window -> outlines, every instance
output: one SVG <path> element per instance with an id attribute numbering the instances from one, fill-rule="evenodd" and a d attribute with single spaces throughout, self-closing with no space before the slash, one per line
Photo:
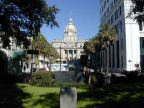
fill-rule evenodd
<path id="1" fill-rule="evenodd" d="M 122 21 L 120 21 L 119 24 L 120 32 L 122 32 Z"/>
<path id="2" fill-rule="evenodd" d="M 119 9 L 119 15 L 122 15 L 122 6 L 120 6 Z"/>
<path id="3" fill-rule="evenodd" d="M 141 48 L 144 48 L 144 38 L 142 36 L 140 39 L 140 44 Z"/>
<path id="4" fill-rule="evenodd" d="M 106 16 L 106 12 L 105 10 L 104 17 Z"/>
<path id="5" fill-rule="evenodd" d="M 114 0 L 114 5 L 117 1 L 118 0 Z"/>
<path id="6" fill-rule="evenodd" d="M 111 46 L 109 46 L 109 67 L 111 67 Z"/>
<path id="7" fill-rule="evenodd" d="M 77 52 L 77 50 L 74 50 L 74 54 L 78 53 Z"/>
<path id="8" fill-rule="evenodd" d="M 110 19 L 108 20 L 108 24 L 111 24 Z"/>
<path id="9" fill-rule="evenodd" d="M 112 44 L 112 60 L 113 64 L 112 66 L 114 69 L 115 65 L 115 51 L 114 44 Z"/>
<path id="10" fill-rule="evenodd" d="M 69 50 L 69 54 L 72 54 L 72 50 Z"/>
<path id="11" fill-rule="evenodd" d="M 109 6 L 107 9 L 107 15 L 109 12 Z"/>
<path id="12" fill-rule="evenodd" d="M 106 1 L 104 1 L 104 7 L 106 7 Z"/>
<path id="13" fill-rule="evenodd" d="M 123 56 L 121 56 L 121 66 L 123 69 Z"/>
<path id="14" fill-rule="evenodd" d="M 119 34 L 118 25 L 115 25 L 115 29 L 117 34 Z"/>
<path id="15" fill-rule="evenodd" d="M 121 38 L 121 50 L 123 50 L 123 38 Z"/>
<path id="16" fill-rule="evenodd" d="M 119 49 L 119 41 L 116 42 L 117 46 L 117 68 L 121 67 L 120 66 L 119 60 L 120 62 L 119 57 L 119 52 L 120 54 Z"/>
<path id="17" fill-rule="evenodd" d="M 143 23 L 141 22 L 139 22 L 139 30 L 142 31 L 143 29 Z"/>
<path id="18" fill-rule="evenodd" d="M 111 10 L 113 7 L 113 2 L 111 2 L 110 7 L 111 5 Z"/>
<path id="19" fill-rule="evenodd" d="M 113 19 L 113 14 L 111 17 L 111 24 L 112 24 L 114 20 Z"/>
<path id="20" fill-rule="evenodd" d="M 67 50 L 65 50 L 65 54 L 67 54 Z"/>
<path id="21" fill-rule="evenodd" d="M 118 10 L 116 10 L 115 15 L 115 22 L 118 18 Z"/>

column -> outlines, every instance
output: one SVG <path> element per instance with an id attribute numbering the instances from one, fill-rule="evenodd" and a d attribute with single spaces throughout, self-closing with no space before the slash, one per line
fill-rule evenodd
<path id="1" fill-rule="evenodd" d="M 78 57 L 78 50 L 76 50 L 76 59 L 80 59 Z"/>
<path id="2" fill-rule="evenodd" d="M 72 51 L 72 62 L 73 60 L 74 50 L 70 50 Z"/>
<path id="3" fill-rule="evenodd" d="M 69 50 L 67 50 L 67 54 L 68 60 L 70 60 L 69 57 Z"/>

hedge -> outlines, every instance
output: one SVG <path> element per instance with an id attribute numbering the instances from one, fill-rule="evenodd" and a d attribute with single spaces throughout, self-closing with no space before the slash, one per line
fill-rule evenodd
<path id="1" fill-rule="evenodd" d="M 31 85 L 43 87 L 53 86 L 54 83 L 53 74 L 52 72 L 43 71 L 40 71 L 33 73 L 31 79 L 30 84 L 31 82 Z"/>

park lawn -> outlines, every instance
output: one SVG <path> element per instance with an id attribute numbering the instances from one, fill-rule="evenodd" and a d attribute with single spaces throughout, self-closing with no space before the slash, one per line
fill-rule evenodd
<path id="1" fill-rule="evenodd" d="M 20 89 L 24 92 L 28 94 L 30 94 L 30 96 L 22 100 L 22 106 L 25 108 L 59 108 L 59 98 L 60 88 L 56 87 L 37 87 L 26 84 L 17 84 L 18 88 Z"/>
<path id="2" fill-rule="evenodd" d="M 25 108 L 59 108 L 60 106 L 60 102 L 59 104 L 60 100 L 59 98 L 60 96 L 60 87 L 40 87 L 32 86 L 28 84 L 19 84 L 21 83 L 17 84 L 17 87 L 25 93 L 29 94 L 31 95 L 23 99 L 22 100 L 22 106 Z M 77 103 L 79 104 L 76 106 L 81 107 L 83 107 L 88 104 L 91 104 L 91 99 L 90 101 L 89 97 L 86 97 L 89 99 L 86 101 L 84 100 L 83 102 L 83 100 Z M 87 89 L 83 88 L 79 88 L 78 90 L 77 88 L 77 92 L 80 93 L 87 92 Z"/>
<path id="3" fill-rule="evenodd" d="M 95 89 L 89 89 L 82 91 L 78 92 L 78 108 L 143 108 L 144 106 L 144 83 L 132 83 L 130 84 L 120 84 L 110 85 L 103 87 L 99 87 Z"/>
<path id="4" fill-rule="evenodd" d="M 143 106 L 144 104 L 144 84 L 116 84 L 118 85 L 113 85 L 107 86 L 100 88 L 93 89 L 79 88 L 77 90 L 78 94 L 78 102 L 77 107 L 80 108 L 106 108 L 108 107 L 113 108 L 117 107 L 118 108 L 139 108 Z M 28 98 L 25 99 L 23 104 L 24 108 L 30 108 L 34 107 L 35 108 L 46 108 L 44 107 L 51 108 L 59 108 L 59 98 L 60 88 L 56 87 L 54 88 L 50 87 L 44 88 L 40 87 L 36 87 L 28 85 L 24 85 L 26 86 L 24 88 L 23 85 L 19 84 L 17 85 L 25 92 L 31 94 L 32 97 Z"/>
<path id="5" fill-rule="evenodd" d="M 140 83 L 134 84 L 130 83 L 132 84 L 123 84 L 111 85 L 103 87 L 98 87 L 95 89 L 81 88 L 77 88 L 77 93 L 78 99 L 77 108 L 143 108 L 144 104 L 144 84 Z M 60 88 L 58 87 L 38 87 L 32 86 L 28 84 L 22 84 L 18 83 L 20 84 L 8 85 L 0 85 L 0 108 L 59 108 L 59 98 Z"/>
<path id="6" fill-rule="evenodd" d="M 17 84 L 18 88 L 22 90 L 24 92 L 30 94 L 30 96 L 22 100 L 22 106 L 25 108 L 59 108 L 60 106 L 60 102 L 59 104 L 60 100 L 59 98 L 60 96 L 60 88 L 58 87 L 37 87 L 26 84 Z M 88 104 L 91 104 L 91 99 L 90 101 L 89 97 L 87 97 L 88 99 L 87 101 L 83 100 L 85 101 L 81 100 L 82 101 L 78 102 L 78 108 L 82 107 L 86 108 L 84 106 Z M 76 92 L 80 93 L 87 92 L 87 89 L 83 88 L 84 89 L 80 88 L 76 90 L 78 91 Z"/>

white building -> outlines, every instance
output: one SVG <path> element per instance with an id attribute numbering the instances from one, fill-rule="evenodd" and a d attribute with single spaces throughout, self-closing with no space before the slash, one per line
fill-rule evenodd
<path id="1" fill-rule="evenodd" d="M 20 61 L 12 60 L 14 59 L 21 54 L 22 54 L 23 50 L 22 51 L 23 47 L 24 46 L 21 46 L 17 47 L 15 42 L 10 39 L 11 41 L 10 45 L 12 46 L 9 48 L 2 48 L 2 43 L 0 43 L 0 72 L 2 72 L 4 74 L 8 73 L 6 72 L 11 73 L 9 72 L 13 73 L 11 74 L 20 73 L 21 70 L 22 72 L 22 63 Z M 1 42 L 1 38 L 0 40 Z"/>
<path id="2" fill-rule="evenodd" d="M 19 59 L 15 59 L 19 56 L 22 55 L 24 51 L 23 50 L 23 46 L 16 46 L 16 43 L 12 41 L 11 41 L 10 45 L 12 46 L 8 49 L 9 48 L 2 48 L 2 44 L 0 44 L 0 73 L 6 74 L 7 72 L 13 74 L 21 74 L 22 72 L 29 73 L 31 72 L 31 67 L 33 63 L 33 68 L 42 69 L 46 69 L 48 72 L 49 68 L 48 66 L 49 60 L 50 59 L 46 57 L 42 54 L 39 54 L 36 60 L 36 55 L 33 55 L 33 60 L 30 58 L 32 58 L 30 53 L 29 55 L 28 53 L 29 59 L 28 61 L 23 61 Z M 37 64 L 36 62 L 37 60 Z"/>
<path id="3" fill-rule="evenodd" d="M 70 18 L 67 25 L 66 24 L 66 28 L 64 30 L 64 40 L 54 40 L 52 43 L 52 45 L 55 49 L 56 47 L 57 52 L 61 55 L 61 59 L 65 61 L 72 61 L 80 59 L 81 52 L 83 52 L 83 46 L 86 40 L 78 40 L 77 31 L 77 29 L 73 23 L 72 19 Z"/>
<path id="4" fill-rule="evenodd" d="M 127 17 L 130 9 L 131 4 L 132 4 L 130 0 L 100 0 L 100 14 L 101 24 L 107 23 L 110 24 L 116 28 L 117 34 L 117 38 L 116 42 L 112 45 L 110 45 L 109 52 L 110 57 L 109 58 L 109 69 L 116 72 L 120 71 L 124 71 L 124 70 L 128 71 L 132 70 L 136 70 L 139 65 L 142 69 L 144 66 L 144 26 L 143 24 L 139 24 L 131 18 Z M 105 59 L 102 60 L 102 63 L 104 67 L 106 67 L 106 57 L 104 57 Z"/>

